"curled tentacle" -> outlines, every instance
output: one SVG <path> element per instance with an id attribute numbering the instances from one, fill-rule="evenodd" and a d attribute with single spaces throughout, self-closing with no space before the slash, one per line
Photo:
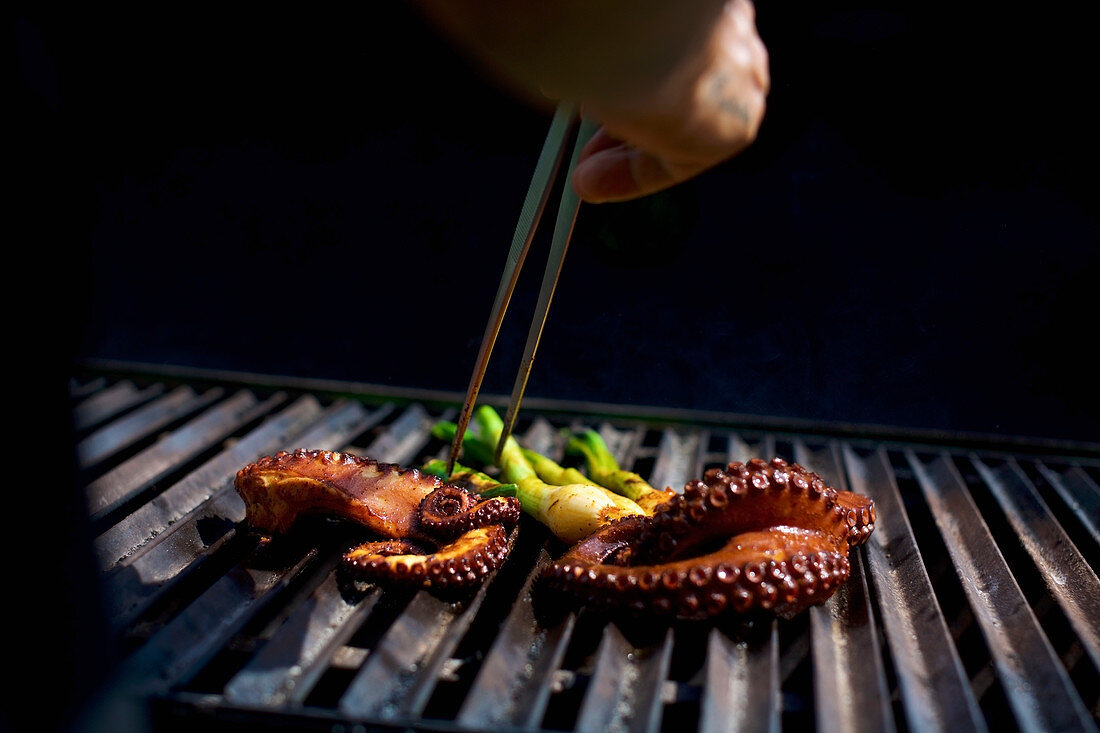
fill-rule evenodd
<path id="1" fill-rule="evenodd" d="M 731 536 L 741 532 L 777 526 L 790 526 L 818 531 L 836 543 L 836 550 L 846 552 L 848 546 L 864 541 L 873 529 L 874 505 L 868 498 L 827 486 L 821 477 L 799 465 L 776 458 L 769 463 L 757 458 L 745 463 L 735 462 L 722 469 L 709 469 L 702 480 L 689 482 L 682 493 L 669 501 L 655 515 L 649 531 L 640 540 L 638 554 L 641 560 L 676 559 L 689 555 L 718 536 Z"/>
<path id="2" fill-rule="evenodd" d="M 343 556 L 343 566 L 356 578 L 369 581 L 390 581 L 439 589 L 454 590 L 465 588 L 483 581 L 485 577 L 502 565 L 509 552 L 508 535 L 500 524 L 491 524 L 469 530 L 451 542 L 430 553 L 416 552 L 399 552 L 399 547 L 378 547 L 392 543 L 366 543 L 350 550 Z"/>
<path id="3" fill-rule="evenodd" d="M 239 470 L 234 483 L 246 506 L 245 522 L 255 530 L 270 534 L 286 533 L 299 517 L 308 514 L 324 514 L 352 521 L 388 539 L 366 543 L 346 553 L 344 567 L 362 579 L 413 582 L 426 587 L 461 588 L 480 581 L 502 564 L 510 549 L 506 530 L 517 523 L 520 509 L 516 498 L 500 497 L 480 501 L 477 496 L 421 471 L 332 451 L 300 450 L 269 455 Z"/>
<path id="4" fill-rule="evenodd" d="M 621 565 L 593 563 L 584 548 L 579 546 L 547 568 L 544 579 L 548 587 L 571 594 L 584 604 L 605 610 L 622 609 L 637 613 L 653 613 L 689 619 L 700 619 L 728 612 L 744 613 L 755 609 L 768 610 L 785 617 L 792 616 L 810 605 L 826 600 L 849 577 L 850 567 L 847 556 L 819 543 L 819 537 L 798 536 L 798 530 L 776 529 L 734 537 L 714 552 L 683 560 L 647 565 Z M 599 541 L 594 535 L 580 544 Z"/>
<path id="5" fill-rule="evenodd" d="M 376 555 L 380 557 L 403 555 L 420 555 L 432 553 L 432 548 L 424 545 L 406 540 L 382 540 L 362 543 L 346 554 L 355 553 L 356 557 L 364 557 Z"/>
<path id="6" fill-rule="evenodd" d="M 828 487 L 818 475 L 777 458 L 769 463 L 758 459 L 708 471 L 702 481 L 688 482 L 684 491 L 659 507 L 652 517 L 606 526 L 573 547 L 543 573 L 547 585 L 596 607 L 673 615 L 684 618 L 702 618 L 730 611 L 766 610 L 788 617 L 828 598 L 849 576 L 848 548 L 865 541 L 873 529 L 874 505 L 868 498 Z"/>
<path id="7" fill-rule="evenodd" d="M 521 511 L 519 501 L 513 497 L 498 497 L 483 500 L 471 492 L 456 486 L 443 485 L 424 498 L 419 507 L 419 519 L 422 526 L 433 535 L 441 536 L 461 534 L 477 527 L 493 524 L 500 524 L 510 527 L 516 525 Z"/>

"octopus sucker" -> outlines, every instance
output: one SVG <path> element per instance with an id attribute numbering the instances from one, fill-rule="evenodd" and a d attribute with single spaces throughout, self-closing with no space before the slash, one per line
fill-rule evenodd
<path id="1" fill-rule="evenodd" d="M 418 470 L 340 452 L 303 449 L 266 456 L 239 470 L 234 483 L 246 506 L 245 523 L 257 532 L 269 535 L 287 533 L 300 517 L 319 513 L 353 522 L 386 539 L 364 543 L 348 551 L 342 558 L 342 568 L 358 579 L 416 584 L 428 588 L 461 589 L 480 582 L 503 564 L 510 551 L 508 531 L 519 521 L 520 505 L 515 497 L 482 498 L 468 490 Z"/>
<path id="2" fill-rule="evenodd" d="M 742 613 L 760 610 L 788 618 L 829 598 L 850 575 L 849 548 L 865 542 L 874 529 L 875 510 L 871 499 L 827 486 L 821 477 L 798 464 L 777 459 L 768 462 L 758 459 L 707 471 L 701 480 L 689 481 L 682 492 L 661 505 L 651 517 L 632 517 L 602 528 L 576 544 L 543 571 L 542 580 L 548 588 L 602 610 L 620 610 L 701 619 L 732 611 Z"/>
<path id="3" fill-rule="evenodd" d="M 449 485 L 442 485 L 423 498 L 419 507 L 421 525 L 437 534 L 461 534 L 475 528 L 491 524 L 500 524 L 511 527 L 517 523 L 521 512 L 518 501 L 510 501 L 502 499 L 483 500 L 475 494 L 465 489 Z"/>
<path id="4" fill-rule="evenodd" d="M 355 578 L 365 581 L 394 581 L 426 587 L 461 589 L 480 582 L 487 575 L 501 566 L 507 557 L 509 549 L 507 533 L 502 525 L 492 524 L 467 531 L 451 542 L 430 553 L 391 554 L 379 550 L 377 545 L 386 543 L 366 543 L 351 549 L 344 555 L 343 565 Z"/>

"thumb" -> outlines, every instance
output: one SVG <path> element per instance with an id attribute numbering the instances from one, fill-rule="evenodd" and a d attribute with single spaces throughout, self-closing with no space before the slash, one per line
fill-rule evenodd
<path id="1" fill-rule="evenodd" d="M 604 147 L 581 157 L 574 170 L 572 181 L 574 189 L 582 200 L 591 203 L 623 201 L 638 198 L 663 189 L 679 182 L 668 170 L 660 159 L 625 143 Z"/>

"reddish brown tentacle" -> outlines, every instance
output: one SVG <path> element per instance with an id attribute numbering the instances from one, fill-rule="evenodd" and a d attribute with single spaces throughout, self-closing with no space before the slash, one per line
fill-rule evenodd
<path id="1" fill-rule="evenodd" d="M 383 540 L 363 543 L 353 548 L 356 556 L 360 558 L 372 555 L 385 556 L 407 555 L 428 554 L 432 552 L 432 548 L 424 545 L 404 540 Z"/>
<path id="2" fill-rule="evenodd" d="M 354 521 L 385 537 L 398 538 L 417 536 L 418 509 L 423 498 L 444 484 L 440 478 L 416 470 L 335 451 L 297 450 L 264 457 L 241 469 L 236 475 L 235 486 L 246 505 L 246 522 L 257 531 L 276 534 L 286 532 L 300 516 L 308 514 L 326 514 Z"/>
<path id="3" fill-rule="evenodd" d="M 722 613 L 768 610 L 786 618 L 828 598 L 849 576 L 848 548 L 865 541 L 874 527 L 875 507 L 868 498 L 830 488 L 818 475 L 777 458 L 769 463 L 756 459 L 747 464 L 731 463 L 725 469 L 708 471 L 702 481 L 689 482 L 682 493 L 661 506 L 652 517 L 604 527 L 573 547 L 543 573 L 546 585 L 594 607 L 670 615 L 686 618 L 704 618 Z"/>
<path id="4" fill-rule="evenodd" d="M 421 471 L 332 451 L 296 450 L 262 458 L 238 471 L 235 485 L 246 505 L 246 523 L 258 531 L 270 534 L 286 532 L 304 514 L 326 514 L 354 521 L 390 540 L 369 542 L 350 550 L 343 559 L 344 568 L 360 579 L 420 584 L 425 587 L 462 588 L 481 581 L 503 563 L 510 550 L 505 526 L 510 528 L 517 523 L 521 509 L 516 498 L 501 497 L 480 501 L 478 497 Z"/>
<path id="5" fill-rule="evenodd" d="M 492 524 L 470 530 L 432 553 L 399 553 L 377 552 L 376 543 L 368 543 L 352 549 L 344 555 L 343 565 L 353 576 L 361 580 L 395 582 L 436 589 L 457 590 L 482 582 L 488 575 L 502 565 L 509 552 L 508 538 L 503 526 Z"/>
<path id="6" fill-rule="evenodd" d="M 501 524 L 511 528 L 518 521 L 521 509 L 518 499 L 511 497 L 499 497 L 483 500 L 475 494 L 460 487 L 445 485 L 437 489 L 423 499 L 419 508 L 420 525 L 428 532 L 436 536 L 453 536 L 487 524 Z"/>

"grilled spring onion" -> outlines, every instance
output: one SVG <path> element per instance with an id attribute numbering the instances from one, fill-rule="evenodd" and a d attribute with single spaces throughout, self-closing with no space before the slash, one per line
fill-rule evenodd
<path id="1" fill-rule="evenodd" d="M 487 466 L 493 465 L 495 445 L 491 446 L 484 441 L 480 440 L 468 429 L 463 439 L 461 456 L 471 462 Z M 434 437 L 449 444 L 452 442 L 457 431 L 457 424 L 450 421 L 438 421 L 432 427 L 431 432 Z"/>
<path id="2" fill-rule="evenodd" d="M 475 469 L 455 463 L 453 472 L 447 476 L 446 461 L 439 459 L 433 459 L 422 466 L 423 471 L 460 486 L 473 490 L 483 498 L 506 497 L 516 496 L 517 488 L 514 483 L 502 483 L 490 476 Z"/>
<path id="3" fill-rule="evenodd" d="M 509 437 L 503 448 L 499 466 L 501 481 L 517 485 L 516 495 L 524 511 L 548 527 L 555 536 L 567 543 L 575 543 L 616 518 L 645 514 L 640 507 L 626 499 L 594 484 L 577 471 L 575 476 L 566 472 L 556 475 L 562 480 L 581 479 L 562 484 L 550 482 L 540 475 L 514 437 Z M 503 421 L 492 407 L 482 406 L 475 410 L 472 421 L 473 429 L 468 430 L 463 442 L 463 456 L 492 466 L 493 453 L 503 431 Z M 444 420 L 432 428 L 436 437 L 446 440 L 453 439 L 457 426 Z M 545 462 L 539 461 L 544 470 L 554 468 Z"/>
<path id="4" fill-rule="evenodd" d="M 587 476 L 576 469 L 562 466 L 547 457 L 528 449 L 522 449 L 524 456 L 534 469 L 539 478 L 552 485 L 584 484 L 594 485 L 600 488 L 612 490 L 606 492 L 608 497 L 619 506 L 631 513 L 644 512 L 644 508 L 640 507 L 634 499 L 592 477 Z"/>
<path id="5" fill-rule="evenodd" d="M 566 454 L 583 456 L 588 476 L 598 484 L 634 501 L 648 514 L 652 515 L 655 508 L 669 499 L 674 494 L 668 490 L 662 491 L 653 487 L 638 474 L 620 468 L 617 462 L 599 433 L 593 430 L 586 430 L 572 434 L 565 447 Z"/>

